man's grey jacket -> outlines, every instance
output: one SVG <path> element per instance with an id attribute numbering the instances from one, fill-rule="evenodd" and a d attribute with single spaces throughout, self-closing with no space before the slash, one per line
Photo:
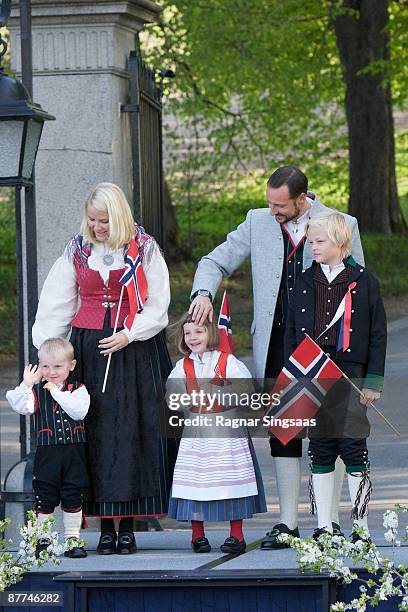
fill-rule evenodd
<path id="1" fill-rule="evenodd" d="M 264 378 L 267 355 L 275 310 L 282 274 L 284 250 L 281 226 L 267 208 L 249 210 L 244 222 L 226 236 L 226 241 L 200 260 L 193 283 L 192 294 L 201 289 L 209 290 L 214 298 L 223 278 L 231 275 L 243 262 L 247 257 L 251 257 L 253 291 L 253 321 L 251 327 L 251 334 L 253 338 L 254 374 L 256 378 Z M 356 262 L 364 266 L 364 257 L 356 218 L 342 212 L 352 230 L 352 255 Z M 310 209 L 309 218 L 334 212 L 339 212 L 324 206 L 316 197 Z M 303 269 L 307 269 L 312 264 L 313 258 L 309 244 L 306 240 L 303 255 Z"/>

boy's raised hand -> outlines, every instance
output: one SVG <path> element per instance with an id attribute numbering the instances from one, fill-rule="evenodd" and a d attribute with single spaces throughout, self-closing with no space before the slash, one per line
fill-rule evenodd
<path id="1" fill-rule="evenodd" d="M 29 388 L 40 382 L 42 377 L 41 372 L 37 364 L 28 364 L 24 369 L 23 377 L 23 381 Z"/>
<path id="2" fill-rule="evenodd" d="M 49 381 L 44 385 L 44 389 L 46 389 L 50 391 L 57 389 L 58 389 L 57 385 L 54 383 Z"/>

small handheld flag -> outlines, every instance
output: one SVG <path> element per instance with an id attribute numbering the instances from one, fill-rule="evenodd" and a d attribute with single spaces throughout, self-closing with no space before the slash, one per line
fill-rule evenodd
<path id="1" fill-rule="evenodd" d="M 134 236 L 131 242 L 125 260 L 125 270 L 118 282 L 122 285 L 118 307 L 112 336 L 116 333 L 123 296 L 124 287 L 126 286 L 129 300 L 129 314 L 125 317 L 124 326 L 126 329 L 130 330 L 137 314 L 142 311 L 147 295 L 147 280 L 143 269 L 138 247 Z M 112 357 L 112 353 L 109 353 L 102 389 L 103 394 L 106 389 L 106 385 Z"/>
<path id="2" fill-rule="evenodd" d="M 218 322 L 218 325 L 220 340 L 219 344 L 217 348 L 220 351 L 233 354 L 232 326 L 230 310 L 226 291 L 224 291 Z"/>
<path id="3" fill-rule="evenodd" d="M 126 286 L 129 300 L 130 311 L 124 322 L 126 329 L 130 330 L 134 321 L 136 314 L 142 311 L 147 295 L 147 280 L 143 269 L 138 247 L 134 237 L 130 244 L 125 260 L 125 270 L 119 281 L 123 286 Z"/>
<path id="4" fill-rule="evenodd" d="M 271 414 L 274 418 L 300 420 L 310 419 L 314 417 L 321 405 L 327 392 L 344 374 L 337 366 L 307 334 L 305 338 L 298 346 L 289 358 L 288 362 L 277 377 L 271 394 L 280 394 L 280 404 L 269 409 L 267 414 Z M 305 426 L 296 424 L 285 429 L 279 425 L 273 425 L 268 429 L 285 445 L 299 433 Z"/>

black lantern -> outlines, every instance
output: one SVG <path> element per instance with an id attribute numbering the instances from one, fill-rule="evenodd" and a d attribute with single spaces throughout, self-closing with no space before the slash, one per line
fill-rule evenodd
<path id="1" fill-rule="evenodd" d="M 41 106 L 33 102 L 25 86 L 19 81 L 4 74 L 4 69 L 1 65 L 1 59 L 7 51 L 7 42 L 0 36 L 0 186 L 29 187 L 32 183 L 31 178 L 41 136 L 44 121 L 56 118 L 42 110 Z M 0 25 L 4 25 L 5 16 L 3 10 Z"/>

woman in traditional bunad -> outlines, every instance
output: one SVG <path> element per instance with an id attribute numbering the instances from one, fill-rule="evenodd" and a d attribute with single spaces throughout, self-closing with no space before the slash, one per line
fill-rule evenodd
<path id="1" fill-rule="evenodd" d="M 159 516 L 167 513 L 167 501 L 176 451 L 175 441 L 159 437 L 159 411 L 161 399 L 161 382 L 172 368 L 162 332 L 168 323 L 167 311 L 170 299 L 168 270 L 157 243 L 134 220 L 126 197 L 119 187 L 110 183 L 101 183 L 92 191 L 85 204 L 80 233 L 73 237 L 49 273 L 43 288 L 33 329 L 33 342 L 37 347 L 48 337 L 66 337 L 72 328 L 71 340 L 78 362 L 74 375 L 86 385 L 91 397 L 91 405 L 85 421 L 88 444 L 91 491 L 85 506 L 85 515 L 101 517 L 101 534 L 97 550 L 98 554 L 128 554 L 137 551 L 132 525 L 134 517 Z M 108 357 L 111 361 L 105 392 L 102 392 Z M 114 522 L 115 518 L 120 519 L 118 536 Z"/>
<path id="2" fill-rule="evenodd" d="M 197 325 L 187 312 L 180 320 L 178 330 L 178 348 L 186 356 L 177 362 L 169 377 L 167 384 L 167 396 L 170 409 L 177 409 L 177 401 L 173 404 L 168 400 L 187 395 L 191 396 L 190 416 L 207 417 L 207 421 L 202 420 L 203 426 L 185 427 L 176 463 L 168 516 L 181 521 L 192 521 L 192 548 L 195 553 L 210 552 L 211 547 L 204 530 L 204 521 L 230 521 L 230 535 L 221 547 L 222 552 L 233 554 L 244 553 L 246 546 L 243 531 L 243 519 L 249 519 L 256 513 L 267 512 L 262 479 L 253 447 L 246 426 L 233 430 L 228 426 L 218 425 L 214 414 L 225 415 L 225 424 L 236 417 L 239 409 L 215 402 L 211 405 L 194 405 L 193 391 L 209 393 L 215 399 L 223 396 L 217 391 L 223 389 L 233 395 L 237 391 L 249 392 L 253 385 L 235 379 L 250 379 L 251 375 L 246 366 L 233 355 L 215 349 L 219 343 L 218 330 L 214 322 L 205 321 L 204 325 Z"/>

